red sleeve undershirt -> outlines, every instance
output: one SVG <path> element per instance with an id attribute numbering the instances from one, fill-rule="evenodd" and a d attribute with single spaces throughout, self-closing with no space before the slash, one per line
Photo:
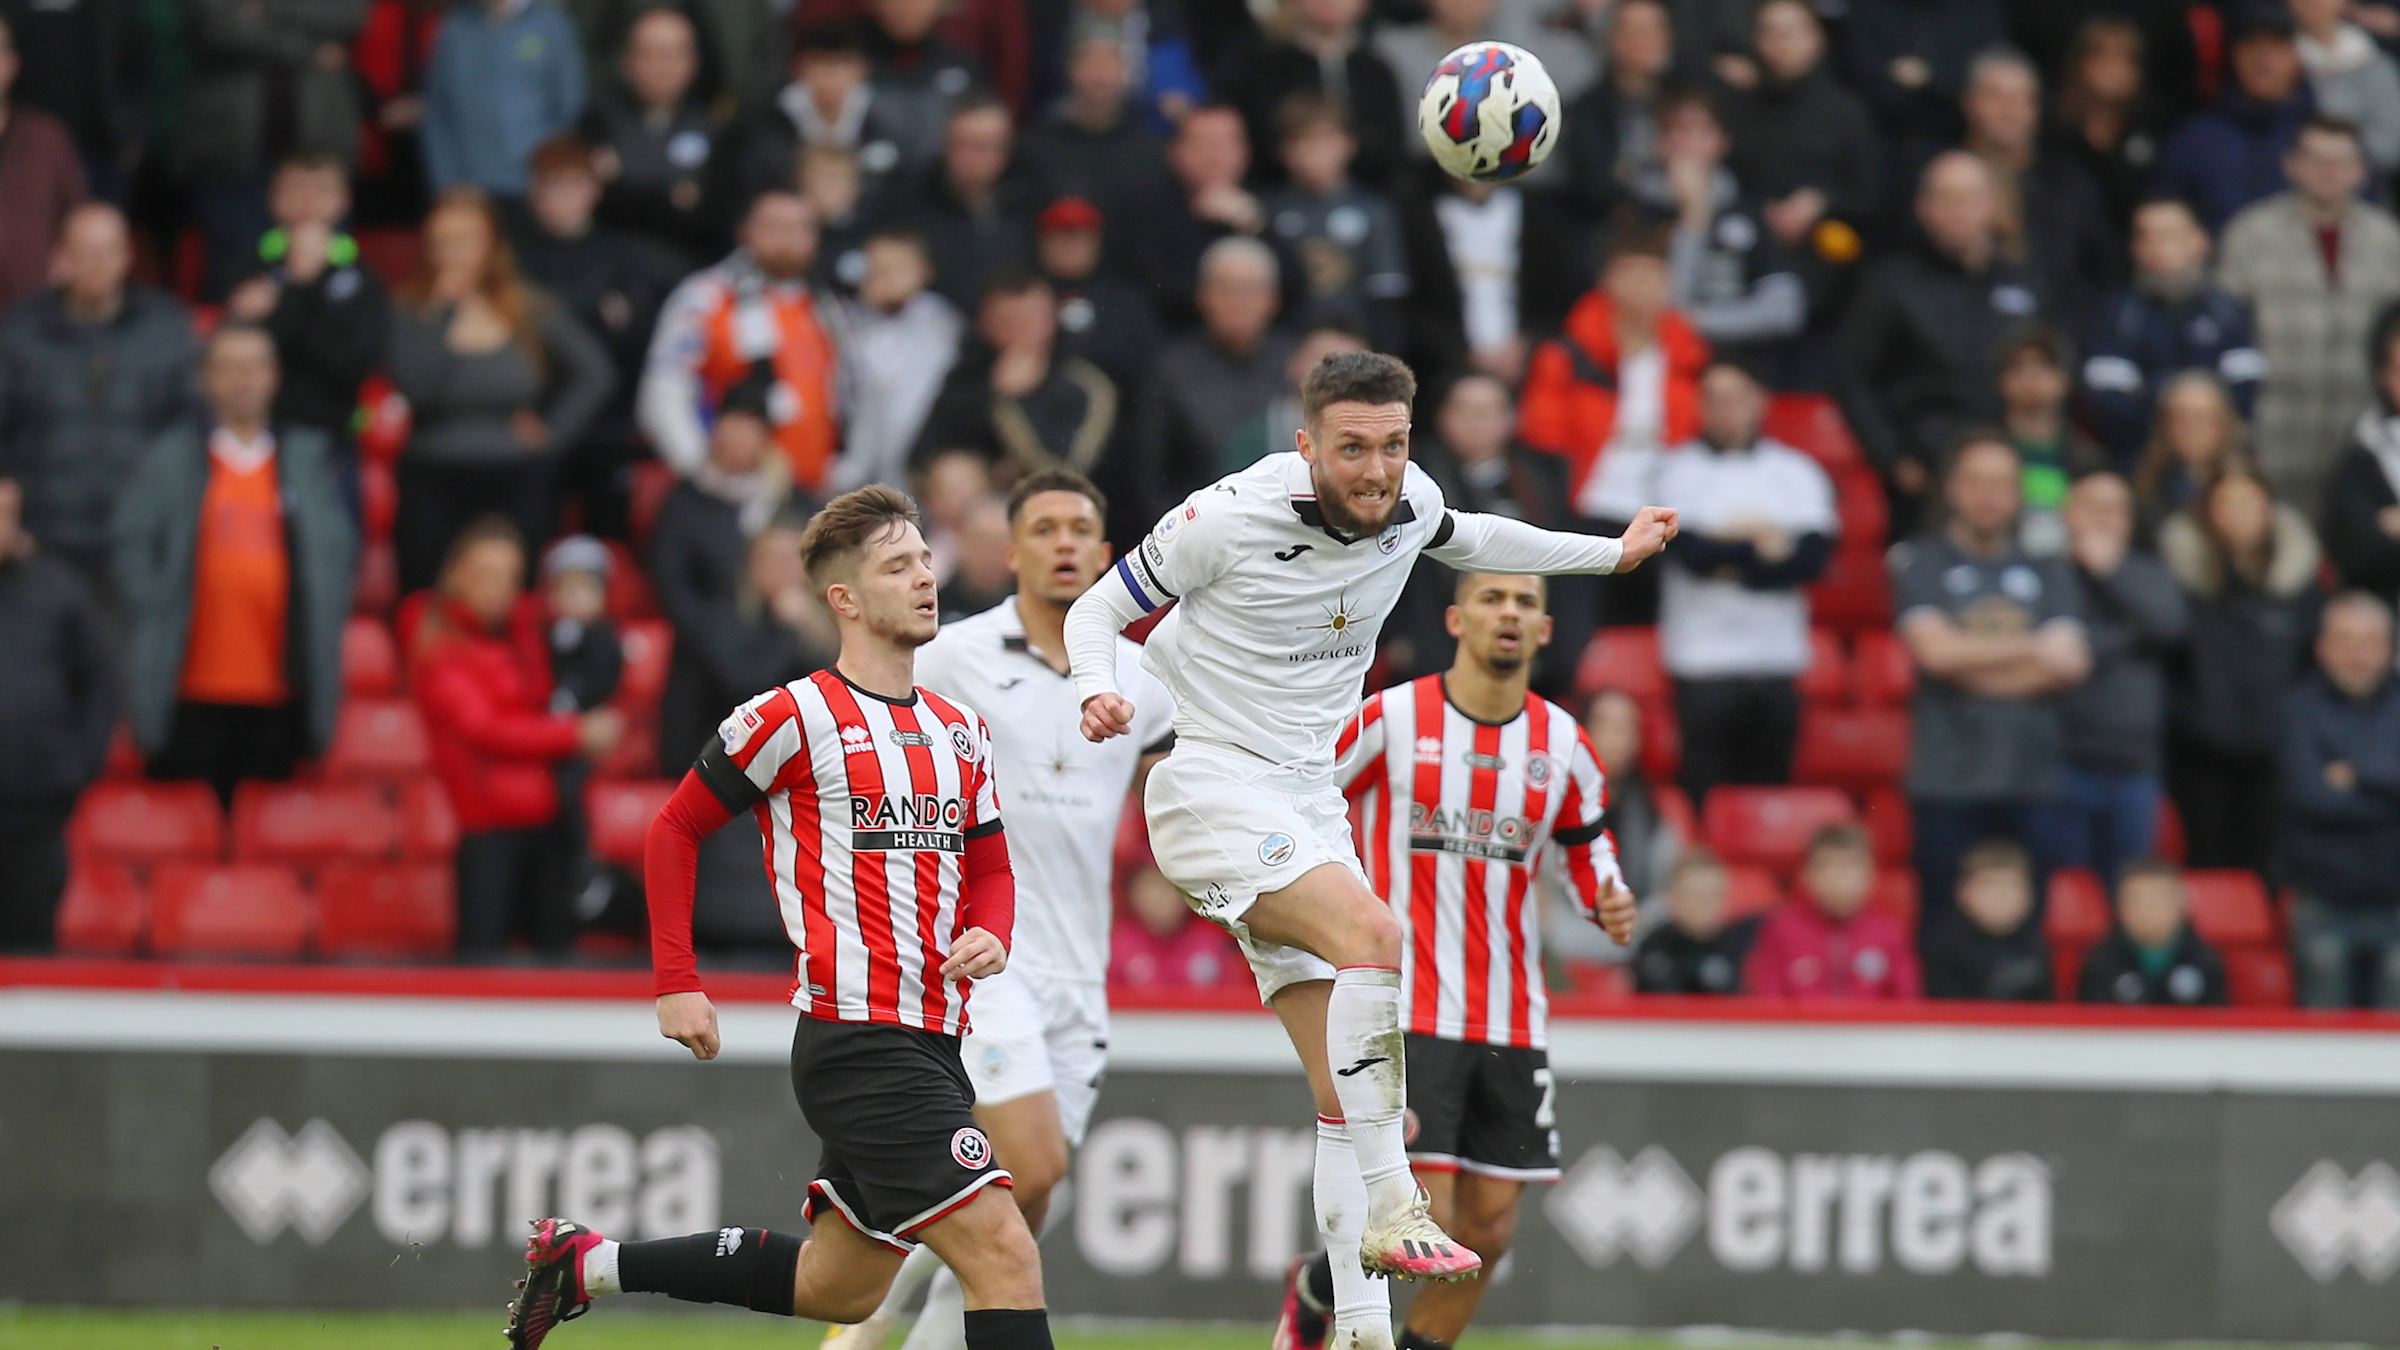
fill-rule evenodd
<path id="1" fill-rule="evenodd" d="M 692 943 L 692 924 L 699 844 L 734 817 L 696 772 L 688 771 L 651 826 L 646 840 L 644 874 L 650 925 L 655 994 L 661 995 L 702 990 Z M 1013 943 L 1014 883 L 1004 832 L 996 829 L 965 841 L 963 928 L 983 928 L 999 939 L 1005 949 Z"/>

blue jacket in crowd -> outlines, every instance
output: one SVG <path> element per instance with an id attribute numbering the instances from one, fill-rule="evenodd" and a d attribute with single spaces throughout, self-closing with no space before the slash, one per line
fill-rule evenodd
<path id="1" fill-rule="evenodd" d="M 2263 103 L 2232 89 L 2211 106 L 2192 115 L 2172 133 L 2162 151 L 2154 190 L 2189 202 L 2213 237 L 2244 207 L 2286 189 L 2282 158 L 2296 141 L 2300 127 L 2315 111 L 2313 98 L 2304 87 L 2293 96 L 2276 103 Z"/>
<path id="2" fill-rule="evenodd" d="M 2282 836 L 2283 879 L 2310 898 L 2339 909 L 2387 909 L 2400 904 L 2400 679 L 2388 678 L 2366 699 L 2352 699 L 2320 673 L 2311 673 L 2287 695 L 2281 771 L 2284 812 Z M 2357 781 L 2349 791 L 2327 782 L 2325 767 L 2336 760 L 2350 765 Z"/>
<path id="3" fill-rule="evenodd" d="M 529 155 L 544 141 L 575 126 L 585 106 L 586 86 L 578 34 L 569 16 L 552 0 L 502 0 L 498 5 L 464 0 L 450 8 L 437 33 L 425 80 L 426 107 L 422 141 L 429 182 L 435 192 L 464 183 L 500 195 L 518 195 L 527 191 Z"/>
<path id="4" fill-rule="evenodd" d="M 2155 401 L 2163 385 L 2176 373 L 2195 368 L 2212 371 L 2226 384 L 2241 415 L 2249 417 L 2266 362 L 2254 343 L 2251 317 L 2242 303 L 2210 286 L 2176 302 L 2146 294 L 2136 286 L 2106 300 L 2097 313 L 2082 375 L 2088 423 L 2122 468 L 2130 468 L 2149 435 Z"/>

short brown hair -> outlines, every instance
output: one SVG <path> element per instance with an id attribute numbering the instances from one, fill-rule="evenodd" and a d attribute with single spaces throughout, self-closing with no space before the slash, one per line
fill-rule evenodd
<path id="1" fill-rule="evenodd" d="M 2116 880 L 2120 896 L 2127 885 L 2138 880 L 2163 880 L 2176 886 L 2180 892 L 2182 881 L 2181 872 L 2171 863 L 2154 855 L 2131 859 L 2120 867 Z"/>
<path id="2" fill-rule="evenodd" d="M 914 501 L 896 489 L 882 484 L 869 484 L 833 498 L 810 519 L 800 541 L 803 564 L 813 585 L 824 586 L 827 573 L 837 564 L 855 558 L 870 543 L 898 527 L 919 525 L 919 516 Z"/>
<path id="3" fill-rule="evenodd" d="M 540 144 L 529 157 L 528 168 L 531 178 L 538 179 L 566 173 L 596 175 L 592 147 L 580 136 L 571 132 L 554 136 Z"/>
<path id="4" fill-rule="evenodd" d="M 1352 127 L 1347 112 L 1340 103 L 1321 94 L 1299 93 L 1285 98 L 1277 108 L 1278 133 L 1281 140 L 1288 141 L 1308 132 L 1324 127 L 1349 135 Z"/>
<path id="5" fill-rule="evenodd" d="M 1302 388 L 1302 416 L 1304 424 L 1314 426 L 1327 406 L 1342 402 L 1358 402 L 1372 405 L 1413 404 L 1417 390 L 1416 379 L 1408 366 L 1397 358 L 1378 352 L 1343 352 L 1327 356 L 1307 375 Z"/>
<path id="6" fill-rule="evenodd" d="M 1681 879 L 1686 873 L 1704 870 L 1726 871 L 1726 867 L 1720 857 L 1705 844 L 1693 843 L 1685 846 L 1677 855 L 1670 869 L 1669 884 Z"/>
<path id="7" fill-rule="evenodd" d="M 1871 853 L 1870 841 L 1862 828 L 1854 824 L 1834 824 L 1819 828 L 1810 839 L 1804 856 L 1808 860 L 1813 860 L 1822 853 L 1836 851 Z"/>
<path id="8" fill-rule="evenodd" d="M 1008 520 L 1013 527 L 1025 504 L 1032 496 L 1048 492 L 1062 492 L 1078 494 L 1090 500 L 1105 523 L 1108 507 L 1106 496 L 1089 478 L 1069 468 L 1055 466 L 1040 470 L 1020 480 L 1011 491 L 1006 502 Z"/>
<path id="9" fill-rule="evenodd" d="M 1962 881 L 1987 871 L 2011 871 L 2030 877 L 2032 866 L 2029 852 L 2017 841 L 2008 838 L 1996 837 L 1982 840 L 1971 846 L 1961 858 L 1959 876 Z"/>

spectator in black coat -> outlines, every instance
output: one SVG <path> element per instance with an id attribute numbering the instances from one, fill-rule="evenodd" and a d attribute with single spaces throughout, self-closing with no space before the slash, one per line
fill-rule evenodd
<path id="1" fill-rule="evenodd" d="M 1632 960 L 1636 990 L 1641 993 L 1723 995 L 1741 993 L 1741 973 L 1762 916 L 1754 915 L 1728 923 L 1725 917 L 1727 873 L 1721 862 L 1705 847 L 1696 845 L 1683 851 L 1672 869 L 1665 896 L 1666 921 L 1651 930 L 1637 945 Z"/>
<path id="2" fill-rule="evenodd" d="M 1413 104 L 1403 103 L 1400 82 L 1361 32 L 1369 0 L 1295 0 L 1284 9 L 1290 21 L 1287 31 L 1242 57 L 1225 85 L 1228 101 L 1241 109 L 1253 147 L 1277 144 L 1278 117 L 1285 100 L 1296 94 L 1315 94 L 1332 100 L 1344 110 L 1360 141 L 1355 173 L 1362 182 L 1377 187 L 1393 182 L 1405 162 L 1401 139 L 1405 127 L 1413 125 Z M 1280 182 L 1280 173 L 1269 167 L 1266 177 Z"/>
<path id="3" fill-rule="evenodd" d="M 1600 221 L 1620 206 L 1643 203 L 1638 189 L 1645 177 L 1655 178 L 1660 169 L 1654 106 L 1670 70 L 1674 48 L 1673 26 L 1664 0 L 1621 0 L 1610 22 L 1607 62 L 1601 80 L 1565 107 L 1556 155 L 1565 173 L 1561 189 L 1565 199 L 1587 224 Z M 1647 205 L 1664 210 L 1670 203 L 1652 198 Z"/>
<path id="4" fill-rule="evenodd" d="M 937 35 L 941 6 L 880 1 L 868 5 L 866 18 L 857 31 L 857 40 L 869 63 L 873 116 L 897 150 L 896 169 L 906 179 L 915 179 L 941 159 L 950 115 L 983 84 L 983 70 L 972 55 Z"/>
<path id="5" fill-rule="evenodd" d="M 2000 199 L 1998 243 L 2001 257 L 2029 267 L 2055 321 L 2072 332 L 2084 331 L 2093 300 L 2123 282 L 2125 245 L 2114 229 L 2101 190 L 2079 159 L 2050 152 L 2041 139 L 2041 76 L 2023 55 L 2003 49 L 1982 53 L 1972 61 L 1961 106 L 1966 128 L 1962 145 L 1990 168 Z"/>
<path id="6" fill-rule="evenodd" d="M 2197 64 L 2183 7 L 2175 0 L 2141 0 L 2170 15 L 2163 34 L 2145 35 L 2146 26 L 2104 11 L 2082 21 L 2063 63 L 2053 63 L 2039 46 L 2027 43 L 2039 69 L 2058 72 L 2058 91 L 2053 104 L 2052 151 L 2081 161 L 2101 190 L 2114 230 L 2129 232 L 2134 211 L 2148 192 L 2167 121 L 2189 105 Z M 2020 20 L 2030 11 L 2076 6 L 2021 5 Z M 2161 69 L 2162 59 L 2170 63 L 2180 54 L 2181 69 Z"/>
<path id="7" fill-rule="evenodd" d="M 22 489 L 15 479 L 0 472 L 0 630 L 9 636 L 0 645 L 0 952 L 40 952 L 53 946 L 54 916 L 69 877 L 64 831 L 77 799 L 101 772 L 115 711 L 115 661 L 97 603 L 76 570 L 40 550 L 21 526 Z"/>
<path id="8" fill-rule="evenodd" d="M 1235 235 L 1257 238 L 1266 228 L 1267 218 L 1258 197 L 1244 187 L 1251 160 L 1251 140 L 1238 110 L 1212 105 L 1194 110 L 1184 118 L 1167 150 L 1173 181 L 1142 208 L 1133 249 L 1136 272 L 1169 330 L 1187 330 L 1198 323 L 1195 301 L 1202 257 L 1218 240 Z"/>
<path id="9" fill-rule="evenodd" d="M 1288 276 L 1296 326 L 1331 322 L 1357 328 L 1375 350 L 1397 350 L 1402 343 L 1404 306 L 1411 279 L 1398 216 L 1388 195 L 1352 182 L 1351 171 L 1360 142 L 1339 104 L 1320 96 L 1301 94 L 1286 100 L 1278 115 L 1280 157 L 1287 181 L 1263 200 L 1273 243 L 1293 265 Z"/>
<path id="10" fill-rule="evenodd" d="M 907 162 L 903 143 L 914 129 L 906 123 L 907 100 L 883 100 L 871 79 L 862 26 L 855 22 L 820 23 L 801 34 L 791 61 L 792 79 L 773 97 L 772 106 L 748 128 L 740 154 L 742 183 L 747 192 L 792 184 L 798 153 L 805 148 L 840 151 L 853 155 L 860 177 L 862 202 L 874 210 L 890 204 L 918 166 Z"/>
<path id="11" fill-rule="evenodd" d="M 2296 892 L 2291 930 L 2301 1004 L 2314 1007 L 2400 1007 L 2400 683 L 2393 676 L 2393 615 L 2389 601 L 2352 590 L 2328 603 L 2316 645 L 2317 670 L 2294 687 L 2284 705 L 2281 765 L 2284 820 L 2280 873 Z"/>
<path id="12" fill-rule="evenodd" d="M 729 709 L 755 694 L 826 665 L 836 647 L 830 618 L 810 595 L 797 553 L 799 522 L 782 515 L 788 496 L 787 470 L 774 445 L 767 404 L 770 381 L 753 377 L 730 388 L 717 411 L 705 463 L 670 492 L 653 527 L 650 558 L 652 581 L 675 638 L 660 714 L 660 771 L 669 776 L 683 771 Z"/>
<path id="13" fill-rule="evenodd" d="M 552 712 L 587 713 L 614 698 L 622 677 L 624 659 L 621 639 L 606 612 L 607 587 L 614 562 L 606 546 L 594 536 L 579 534 L 560 539 L 546 551 L 541 562 L 550 667 L 554 684 Z"/>
<path id="14" fill-rule="evenodd" d="M 561 500 L 579 500 L 585 530 L 618 538 L 626 534 L 631 463 L 641 454 L 633 407 L 646 354 L 660 310 L 680 274 L 676 260 L 666 247 L 594 220 L 602 189 L 588 144 L 569 134 L 545 143 L 532 157 L 528 209 L 512 220 L 517 263 L 523 276 L 538 285 L 604 346 L 617 379 L 612 394 L 558 468 L 554 487 Z"/>
<path id="15" fill-rule="evenodd" d="M 1137 403 L 1125 479 L 1111 493 L 1128 504 L 1119 521 L 1154 521 L 1169 505 L 1228 471 L 1226 442 L 1286 391 L 1286 366 L 1294 341 L 1271 329 L 1279 303 L 1279 270 L 1274 252 L 1263 241 L 1230 235 L 1211 246 L 1202 259 L 1197 290 L 1202 329 L 1163 346 Z"/>
<path id="16" fill-rule="evenodd" d="M 2155 851 L 2166 719 L 2166 663 L 2181 647 L 2189 622 L 2186 600 L 2172 573 L 2154 557 L 2133 547 L 2134 515 L 2131 491 L 2119 476 L 2103 472 L 2078 479 L 2068 497 L 2065 513 L 2068 553 L 2081 588 L 2084 622 L 2093 662 L 2086 680 L 2060 695 L 2066 762 L 2060 794 L 2035 827 L 2049 839 L 2043 851 L 2055 866 L 2080 866 L 2108 878 L 2124 864 Z"/>
<path id="17" fill-rule="evenodd" d="M 2360 416 L 2350 442 L 2335 463 L 2326 493 L 2323 544 L 2344 586 L 2365 590 L 2390 602 L 2400 601 L 2400 306 L 2380 316 L 2369 348 L 2377 402 Z"/>
<path id="18" fill-rule="evenodd" d="M 2069 412 L 2075 362 L 2072 344 L 2058 328 L 2044 321 L 2021 325 L 2004 344 L 1999 373 L 2003 428 L 2022 461 L 2022 503 L 2018 532 L 2020 545 L 2035 556 L 2054 557 L 2066 551 L 2066 541 L 2061 517 L 2071 480 L 2107 468 L 2105 453 L 2075 425 Z"/>
<path id="19" fill-rule="evenodd" d="M 1935 919 L 1921 942 L 1925 993 L 1928 998 L 2005 1001 L 2048 1001 L 2054 995 L 2050 953 L 2035 912 L 2030 856 L 2023 847 L 2008 839 L 1992 839 L 1973 846 L 1961 859 L 1955 911 Z"/>
<path id="20" fill-rule="evenodd" d="M 1122 391 L 1137 387 L 1161 341 L 1156 311 L 1140 288 L 1101 267 L 1110 234 L 1131 234 L 1140 228 L 1139 218 L 1120 218 L 1113 232 L 1106 216 L 1087 199 L 1063 196 L 1046 206 L 1036 221 L 1036 259 L 1041 275 L 1049 282 L 1058 300 L 1058 351 L 1061 356 L 1080 358 L 1100 367 Z"/>
<path id="21" fill-rule="evenodd" d="M 2317 616 L 2319 547 L 2304 518 L 2292 507 L 2277 503 L 2254 472 L 2239 468 L 2225 473 L 2160 528 L 2159 552 L 2186 592 L 2191 616 L 2188 643 L 2171 679 L 2168 781 L 2189 841 L 2187 862 L 2196 868 L 2241 867 L 2264 871 L 2271 859 L 2279 799 L 2276 772 L 2279 732 L 2267 709 L 2277 708 L 2301 672 Z"/>
<path id="22" fill-rule="evenodd" d="M 2222 1006 L 2230 1000 L 2222 956 L 2190 927 L 2181 877 L 2171 865 L 2153 859 L 2129 863 L 2117 881 L 2118 923 L 2113 932 L 2086 954 L 2078 983 L 2079 1001 L 2125 1005 Z"/>
<path id="23" fill-rule="evenodd" d="M 1848 84 L 1867 102 L 1878 124 L 1883 143 L 1897 150 L 1897 163 L 1919 163 L 1937 146 L 1954 143 L 1961 129 L 1960 106 L 1973 57 L 2005 39 L 2000 8 L 1993 0 L 1853 0 L 1844 16 L 1837 41 L 1837 61 Z"/>
<path id="24" fill-rule="evenodd" d="M 1783 385 L 1796 357 L 1792 343 L 1808 320 L 1808 297 L 1794 258 L 1766 225 L 1766 206 L 1725 162 L 1731 144 L 1710 95 L 1697 88 L 1673 91 L 1660 99 L 1656 108 L 1663 185 L 1674 211 L 1669 256 L 1673 285 L 1670 301 L 1720 357 L 1740 361 L 1772 384 Z"/>
<path id="25" fill-rule="evenodd" d="M 333 449 L 332 469 L 355 521 L 359 514 L 358 468 L 352 432 L 362 385 L 383 363 L 391 325 L 389 296 L 372 270 L 360 264 L 357 241 L 341 229 L 351 204 L 347 169 L 339 158 L 321 151 L 286 157 L 269 185 L 268 208 L 275 225 L 259 243 L 258 261 L 264 269 L 236 287 L 227 299 L 225 317 L 261 326 L 273 336 L 283 376 L 274 411 L 277 423 L 322 431 Z"/>
<path id="26" fill-rule="evenodd" d="M 1032 227 L 1023 183 L 1008 176 L 1012 141 L 1011 117 L 1005 106 L 987 95 L 971 94 L 958 100 L 949 118 L 939 166 L 907 218 L 925 243 L 936 273 L 931 288 L 964 311 L 974 311 L 990 278 L 998 271 L 1029 264 L 1032 254 Z"/>
<path id="27" fill-rule="evenodd" d="M 1787 248 L 1838 267 L 1855 261 L 1861 249 L 1860 232 L 1875 223 L 1882 209 L 1879 144 L 1864 104 L 1827 69 L 1823 23 L 1807 0 L 1768 0 L 1757 8 L 1753 31 L 1760 76 L 1753 87 L 1732 92 L 1723 102 L 1723 116 L 1733 146 L 1730 164 L 1744 185 L 1766 203 L 1765 222 L 1770 233 Z M 1819 304 L 1829 299 L 1811 284 Z"/>
<path id="28" fill-rule="evenodd" d="M 2236 12 L 2227 27 L 2229 76 L 2216 102 L 2179 122 L 2163 146 L 2153 188 L 2191 202 L 2205 227 L 2218 233 L 2246 206 L 2281 192 L 2288 184 L 2284 161 L 2316 107 L 2295 45 L 2293 20 L 2282 3 L 2227 5 Z"/>
<path id="29" fill-rule="evenodd" d="M 2017 326 L 2038 314 L 2042 302 L 2034 274 L 1999 254 L 1997 192 L 1987 165 L 1966 152 L 1948 152 L 1926 165 L 1915 203 L 1926 246 L 1889 256 L 1868 274 L 1840 333 L 1837 394 L 1855 436 L 1894 492 L 1894 535 L 1912 533 L 1943 454 L 1965 428 L 2000 417 L 1997 374 L 2004 344 Z"/>
<path id="30" fill-rule="evenodd" d="M 1169 174 L 1163 145 L 1148 127 L 1133 97 L 1125 48 L 1113 34 L 1097 31 L 1078 40 L 1067 55 L 1067 95 L 1051 115 L 1027 129 L 1018 141 L 1019 168 L 1028 181 L 1035 201 L 1044 205 L 1069 196 L 1094 204 L 1104 218 L 1122 223 L 1137 220 L 1141 205 L 1156 198 L 1168 185 Z M 1129 273 L 1133 265 L 1133 243 L 1129 229 L 1104 240 L 1111 269 Z"/>
<path id="31" fill-rule="evenodd" d="M 2135 270 L 2130 286 L 2100 302 L 2081 376 L 2085 417 L 2122 472 L 2130 472 L 2151 429 L 2159 393 L 2176 373 L 2195 368 L 2215 373 L 2230 393 L 2237 411 L 2249 415 L 2266 363 L 2254 343 L 2248 308 L 2214 286 L 2209 273 L 2210 240 L 2188 203 L 2164 197 L 2143 204 L 2134 214 L 2132 252 Z"/>
<path id="32" fill-rule="evenodd" d="M 1410 278 L 1408 313 L 1410 359 L 1420 371 L 1471 369 L 1513 383 L 1522 378 L 1532 342 L 1557 332 L 1589 273 L 1575 266 L 1576 242 L 1553 193 L 1456 179 L 1427 161 L 1412 167 L 1399 207 Z"/>
<path id="33" fill-rule="evenodd" d="M 920 471 L 939 455 L 965 450 L 983 457 L 998 483 L 1046 469 L 1065 466 L 1089 477 L 1100 473 L 1117 436 L 1119 397 L 1115 384 L 1092 362 L 1057 354 L 1058 303 L 1048 283 L 1036 274 L 1013 270 L 996 276 L 986 291 L 978 316 L 976 341 L 962 352 L 927 418 L 912 464 Z"/>
<path id="34" fill-rule="evenodd" d="M 1411 455 L 1442 487 L 1445 501 L 1454 509 L 1507 516 L 1547 530 L 1578 530 L 1571 508 L 1567 466 L 1562 459 L 1514 440 L 1515 406 L 1508 386 L 1495 376 L 1472 372 L 1455 380 L 1441 397 L 1429 436 L 1420 434 Z M 1386 657 L 1395 663 L 1397 679 L 1448 669 L 1456 649 L 1443 620 L 1454 590 L 1455 574 L 1442 564 L 1420 559 L 1394 621 L 1386 626 Z M 1548 608 L 1554 624 L 1553 638 L 1535 657 L 1531 684 L 1544 697 L 1563 701 L 1571 696 L 1575 667 L 1591 637 L 1597 610 L 1596 584 L 1591 578 L 1561 575 L 1547 579 Z"/>
<path id="35" fill-rule="evenodd" d="M 606 188 L 597 209 L 600 220 L 674 247 L 693 258 L 713 259 L 729 249 L 740 165 L 733 137 L 724 131 L 694 87 L 701 68 L 698 35 L 689 17 L 672 7 L 644 11 L 627 30 L 621 60 L 622 88 L 603 86 L 584 113 L 583 128 Z"/>

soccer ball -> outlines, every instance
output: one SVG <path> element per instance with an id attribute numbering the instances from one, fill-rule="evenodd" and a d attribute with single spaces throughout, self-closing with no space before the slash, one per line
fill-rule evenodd
<path id="1" fill-rule="evenodd" d="M 1495 183 L 1518 177 L 1544 161 L 1558 140 L 1562 120 L 1558 91 L 1539 60 L 1528 51 L 1510 44 L 1486 41 L 1461 46 L 1438 63 L 1425 84 L 1418 108 L 1419 131 L 1438 166 L 1455 177 Z"/>

